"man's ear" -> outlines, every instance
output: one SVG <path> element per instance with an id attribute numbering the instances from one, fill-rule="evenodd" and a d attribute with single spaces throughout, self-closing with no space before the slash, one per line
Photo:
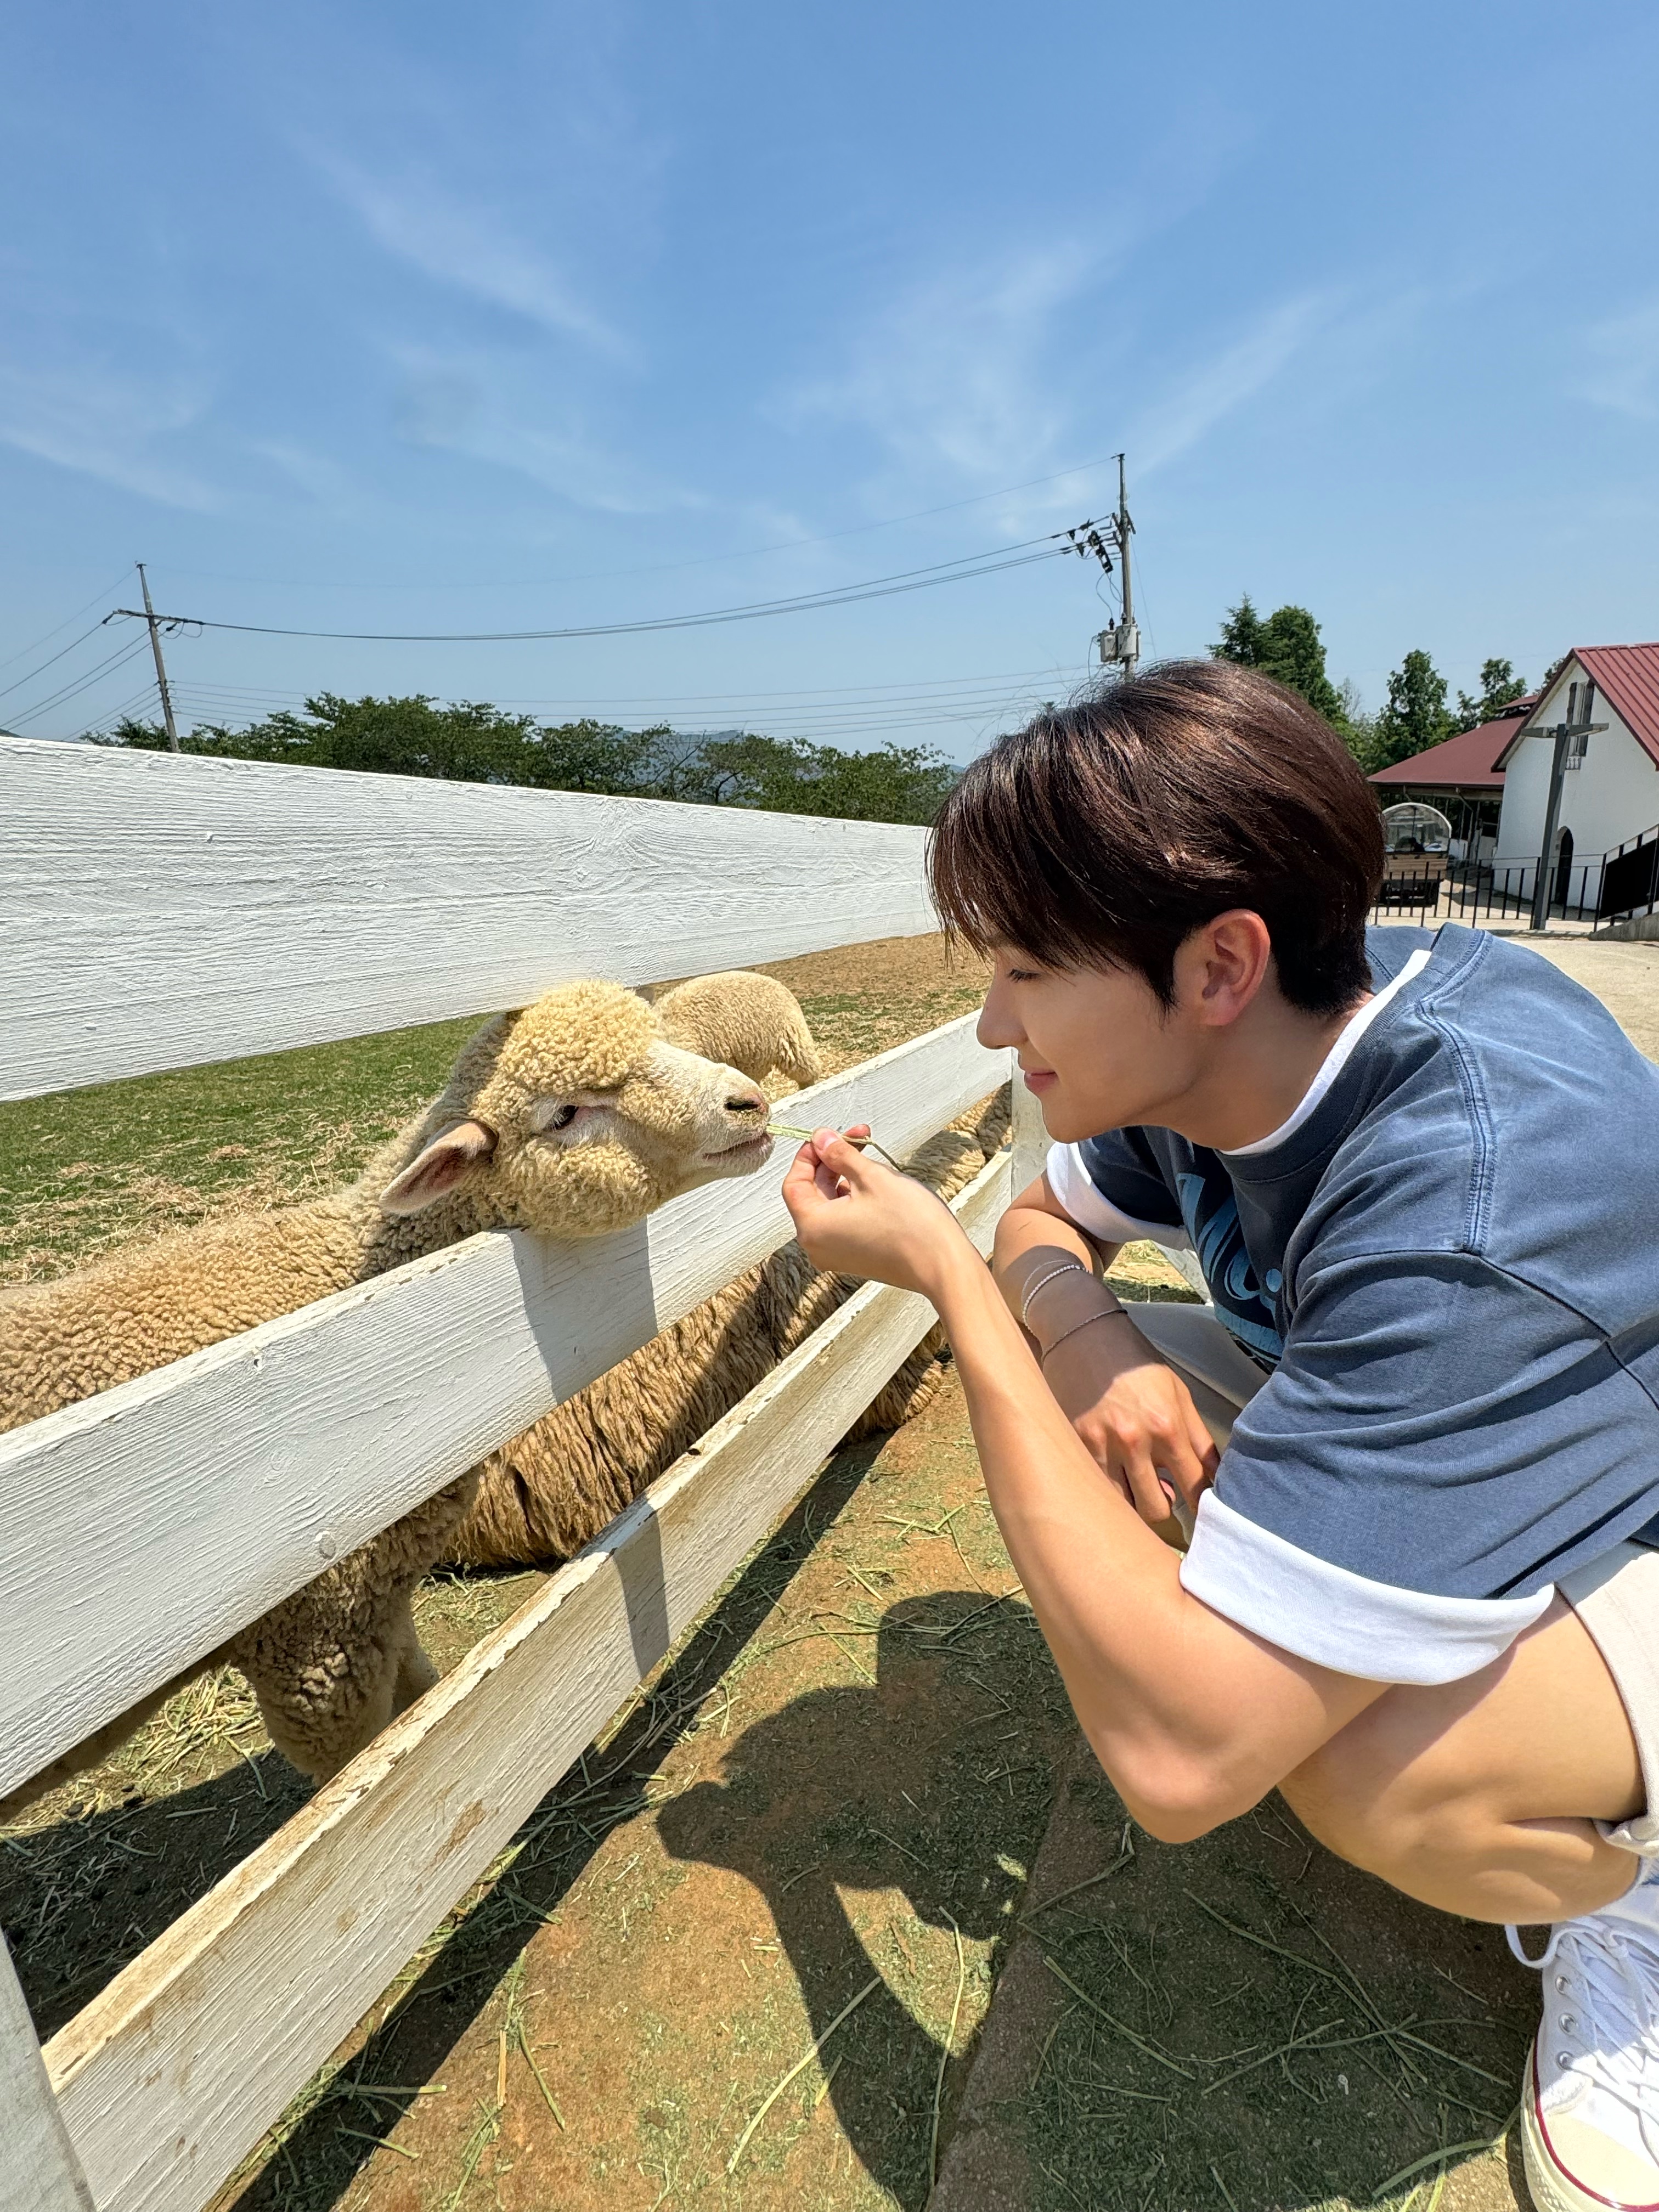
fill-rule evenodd
<path id="1" fill-rule="evenodd" d="M 1239 1018 L 1272 976 L 1272 938 L 1264 920 L 1251 908 L 1228 909 L 1194 932 L 1177 951 L 1177 962 L 1191 947 L 1191 965 L 1200 1015 L 1206 1026 L 1224 1027 Z"/>
<path id="2" fill-rule="evenodd" d="M 498 1142 L 495 1133 L 476 1121 L 468 1120 L 438 1135 L 388 1186 L 378 1200 L 382 1212 L 395 1216 L 417 1213 L 453 1189 L 471 1167 L 492 1157 Z"/>

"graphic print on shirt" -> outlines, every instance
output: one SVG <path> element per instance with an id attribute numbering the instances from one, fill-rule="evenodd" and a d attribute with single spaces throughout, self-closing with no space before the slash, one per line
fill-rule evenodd
<path id="1" fill-rule="evenodd" d="M 1192 1171 L 1176 1175 L 1176 1194 L 1184 1222 L 1216 1309 L 1217 1317 L 1249 1351 L 1276 1365 L 1284 1349 L 1273 1305 L 1261 1292 L 1245 1243 L 1231 1180 L 1218 1168 L 1213 1179 Z"/>

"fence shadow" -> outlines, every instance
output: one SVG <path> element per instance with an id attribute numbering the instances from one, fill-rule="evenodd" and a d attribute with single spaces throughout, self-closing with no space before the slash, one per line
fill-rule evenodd
<path id="1" fill-rule="evenodd" d="M 823 1528 L 856 1489 L 886 1438 L 877 1437 L 839 1453 L 659 1679 L 601 1755 L 590 1755 L 550 1791 L 520 1827 L 510 1883 L 497 1886 L 445 1937 L 360 2042 L 349 2072 L 367 2083 L 420 2084 L 438 2073 L 534 1931 L 570 1892 L 617 1821 L 638 1814 L 641 1789 L 696 1720 L 697 1709 L 757 1632 L 810 1553 Z M 226 2212 L 321 2212 L 339 2204 L 373 2153 L 370 2142 L 340 2132 L 351 2088 L 341 2082 L 336 2096 L 320 2098 L 282 2131 L 280 2153 L 223 2205 Z M 348 2123 L 385 2135 L 415 2100 L 412 2087 L 398 2094 L 380 2090 Z"/>
<path id="2" fill-rule="evenodd" d="M 0 1850 L 0 1915 L 37 2031 L 43 2041 L 60 2028 L 167 1926 L 298 1811 L 311 1793 L 308 1783 L 269 1747 L 200 1784 L 150 1800 L 135 1788 L 125 1802 L 7 1837 Z"/>

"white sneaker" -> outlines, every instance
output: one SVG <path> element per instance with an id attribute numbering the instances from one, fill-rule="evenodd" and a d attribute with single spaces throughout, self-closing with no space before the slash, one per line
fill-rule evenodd
<path id="1" fill-rule="evenodd" d="M 1543 1973 L 1544 2014 L 1527 2069 L 1521 2106 L 1527 2179 L 1539 2212 L 1659 2212 L 1659 1863 L 1644 1859 L 1632 1889 L 1611 1906 L 1554 1926 L 1542 1957 L 1528 1959 L 1512 1927 L 1506 1931 L 1515 1957 Z"/>

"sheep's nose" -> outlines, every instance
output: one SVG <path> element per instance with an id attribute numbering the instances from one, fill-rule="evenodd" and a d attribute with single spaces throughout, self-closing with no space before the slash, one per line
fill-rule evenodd
<path id="1" fill-rule="evenodd" d="M 770 1103 L 757 1087 L 745 1086 L 729 1093 L 724 1103 L 726 1110 L 734 1115 L 744 1116 L 769 1114 Z"/>

